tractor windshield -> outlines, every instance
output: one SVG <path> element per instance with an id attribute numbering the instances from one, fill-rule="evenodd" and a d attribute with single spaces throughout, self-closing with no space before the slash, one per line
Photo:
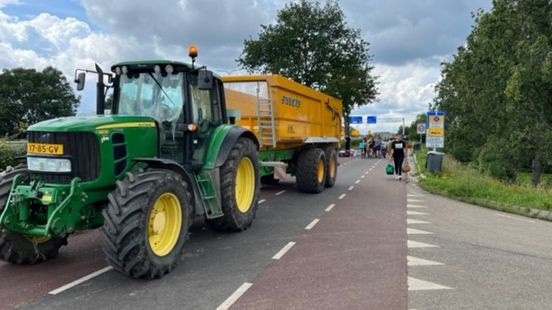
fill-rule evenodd
<path id="1" fill-rule="evenodd" d="M 143 73 L 125 74 L 120 75 L 119 86 L 120 92 L 118 110 L 118 115 L 149 116 L 154 118 L 160 122 L 169 122 L 174 123 L 178 120 L 183 108 L 183 73 L 168 74 L 164 76 L 159 73 L 141 72 Z"/>

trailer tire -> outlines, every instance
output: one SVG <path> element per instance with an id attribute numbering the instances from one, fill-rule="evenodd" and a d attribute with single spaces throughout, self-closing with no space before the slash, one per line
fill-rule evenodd
<path id="1" fill-rule="evenodd" d="M 67 238 L 55 238 L 47 239 L 32 237 L 27 237 L 18 233 L 9 231 L 4 228 L 0 227 L 0 259 L 15 264 L 36 264 L 58 256 L 60 246 L 67 245 Z M 27 169 L 25 165 L 14 167 L 8 166 L 5 171 L 0 174 L 0 214 L 3 211 L 9 195 L 14 177 L 19 174 L 27 174 Z"/>
<path id="2" fill-rule="evenodd" d="M 335 184 L 337 175 L 338 163 L 338 157 L 336 149 L 332 147 L 330 147 L 325 149 L 325 153 L 327 161 L 326 172 L 327 170 L 327 175 L 325 183 L 325 187 L 333 187 Z"/>
<path id="3" fill-rule="evenodd" d="M 257 149 L 255 144 L 251 139 L 240 137 L 234 145 L 227 159 L 220 169 L 221 208 L 222 206 L 223 216 L 215 219 L 207 220 L 207 224 L 216 231 L 243 231 L 251 226 L 256 214 L 260 189 L 259 164 Z"/>
<path id="4" fill-rule="evenodd" d="M 103 249 L 108 261 L 115 270 L 134 278 L 154 279 L 160 278 L 174 269 L 180 260 L 184 245 L 188 237 L 188 231 L 193 219 L 193 211 L 190 205 L 190 195 L 187 184 L 178 173 L 169 170 L 159 169 L 149 169 L 127 173 L 124 179 L 116 182 L 116 189 L 108 195 L 109 203 L 107 208 L 103 211 L 104 219 L 104 225 L 101 230 L 104 237 Z"/>
<path id="5" fill-rule="evenodd" d="M 297 163 L 296 180 L 297 186 L 300 191 L 311 193 L 318 193 L 322 192 L 325 186 L 327 172 L 325 167 L 327 167 L 325 154 L 323 150 L 319 148 L 304 149 L 300 154 Z"/>

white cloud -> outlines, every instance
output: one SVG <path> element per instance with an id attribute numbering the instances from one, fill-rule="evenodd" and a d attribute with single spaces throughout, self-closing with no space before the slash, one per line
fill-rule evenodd
<path id="1" fill-rule="evenodd" d="M 20 1 L 18 0 L 0 0 L 0 8 L 4 7 L 8 5 L 15 5 L 20 3 Z"/>

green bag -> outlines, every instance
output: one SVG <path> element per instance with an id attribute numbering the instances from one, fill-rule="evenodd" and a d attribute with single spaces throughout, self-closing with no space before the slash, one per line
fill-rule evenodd
<path id="1" fill-rule="evenodd" d="M 394 174 L 394 166 L 392 164 L 388 164 L 386 167 L 386 173 L 387 175 L 391 175 Z"/>

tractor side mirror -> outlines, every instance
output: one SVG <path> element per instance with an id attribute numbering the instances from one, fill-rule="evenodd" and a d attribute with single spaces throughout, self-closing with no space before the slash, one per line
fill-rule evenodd
<path id="1" fill-rule="evenodd" d="M 76 88 L 78 91 L 82 91 L 84 89 L 85 83 L 85 72 L 79 72 L 74 82 L 77 84 Z"/>
<path id="2" fill-rule="evenodd" d="M 213 75 L 212 71 L 206 70 L 199 70 L 198 75 L 198 89 L 203 90 L 211 90 L 213 87 Z"/>

